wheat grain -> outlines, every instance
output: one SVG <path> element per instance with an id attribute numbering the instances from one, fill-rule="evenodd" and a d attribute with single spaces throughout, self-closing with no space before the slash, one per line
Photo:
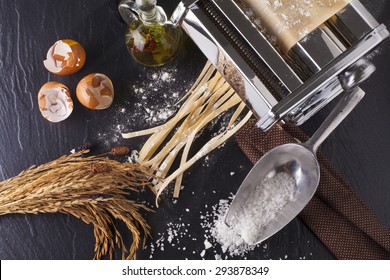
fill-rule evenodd
<path id="1" fill-rule="evenodd" d="M 94 225 L 95 247 L 95 260 L 107 255 L 112 259 L 116 247 L 122 250 L 122 259 L 134 259 L 138 248 L 140 247 L 141 235 L 143 235 L 143 245 L 144 247 L 146 238 L 150 236 L 150 228 L 140 213 L 141 210 L 151 211 L 146 207 L 126 197 L 145 187 L 151 187 L 150 179 L 158 179 L 149 168 L 127 162 L 123 163 L 106 158 L 92 156 L 88 157 L 83 156 L 87 151 L 82 151 L 74 154 L 63 156 L 56 160 L 39 166 L 33 166 L 14 177 L 0 183 L 0 215 L 15 213 L 25 214 L 52 213 L 63 213 L 73 215 L 86 223 Z M 132 234 L 132 243 L 128 246 L 124 243 L 121 233 L 115 226 L 115 220 L 122 221 Z"/>

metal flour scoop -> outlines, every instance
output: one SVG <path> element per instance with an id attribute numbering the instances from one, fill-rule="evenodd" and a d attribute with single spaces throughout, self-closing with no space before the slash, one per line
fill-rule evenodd
<path id="1" fill-rule="evenodd" d="M 285 172 L 291 176 L 296 180 L 297 188 L 294 200 L 289 202 L 276 214 L 275 218 L 255 240 L 254 244 L 260 243 L 277 232 L 290 222 L 295 217 L 296 217 L 312 198 L 318 186 L 320 178 L 320 171 L 319 164 L 315 155 L 319 146 L 353 109 L 364 96 L 364 92 L 360 88 L 356 88 L 350 92 L 346 92 L 334 109 L 315 133 L 306 143 L 300 144 L 294 143 L 282 145 L 271 150 L 262 157 L 255 165 L 249 173 L 241 185 L 232 203 L 225 219 L 225 223 L 230 227 L 234 227 L 234 221 L 241 218 L 239 214 L 245 206 L 248 199 L 253 193 L 256 187 L 261 185 L 264 179 L 272 177 L 279 172 Z"/>

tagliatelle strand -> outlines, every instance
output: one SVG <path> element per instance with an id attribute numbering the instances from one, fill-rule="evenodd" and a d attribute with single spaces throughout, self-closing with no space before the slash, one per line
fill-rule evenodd
<path id="1" fill-rule="evenodd" d="M 175 115 L 165 123 L 156 127 L 130 133 L 122 134 L 124 138 L 132 138 L 147 135 L 151 135 L 144 144 L 139 153 L 138 163 L 148 168 L 156 170 L 156 175 L 164 180 L 156 183 L 152 190 L 156 193 L 157 199 L 164 190 L 172 181 L 176 180 L 173 193 L 174 198 L 179 197 L 184 172 L 191 166 L 201 158 L 222 144 L 247 122 L 252 115 L 252 112 L 247 112 L 244 118 L 236 124 L 235 124 L 243 112 L 246 107 L 240 98 L 222 76 L 221 74 L 216 71 L 212 65 L 208 62 L 191 88 L 179 102 L 184 102 Z M 189 158 L 192 145 L 205 127 L 220 116 L 234 108 L 236 108 L 228 123 L 222 132 L 212 138 L 193 156 Z M 170 170 L 180 152 L 182 152 L 178 168 L 171 173 Z"/>
<path id="2" fill-rule="evenodd" d="M 200 112 L 196 114 L 197 110 L 209 102 L 214 99 L 218 99 L 220 95 L 226 91 L 227 87 L 218 87 L 218 85 L 221 77 L 217 76 L 210 84 L 213 89 L 217 86 L 218 89 L 215 94 L 212 94 L 210 98 L 207 94 L 207 96 L 202 96 L 196 101 L 188 114 L 186 119 L 169 141 L 158 154 L 151 159 L 147 159 L 142 157 L 143 147 L 140 153 L 140 160 L 147 166 L 154 164 L 161 161 L 165 156 L 168 153 L 177 145 L 181 142 L 185 140 L 186 136 L 192 132 L 186 129 L 191 128 L 193 125 L 202 114 L 207 115 Z M 144 147 L 150 148 L 146 143 Z M 157 148 L 156 144 L 153 148 Z M 206 101 L 205 97 L 209 100 Z M 160 144 L 160 140 L 158 143 Z"/>
<path id="3" fill-rule="evenodd" d="M 198 130 L 194 130 L 193 132 L 188 139 L 186 144 L 184 148 L 180 163 L 180 166 L 184 165 L 184 164 L 187 160 L 189 153 L 190 149 L 195 138 L 196 134 L 199 130 L 198 128 Z M 174 199 L 179 197 L 179 195 L 182 181 L 183 177 L 183 173 L 181 173 L 176 179 L 173 194 Z M 241 112 L 242 110 L 242 106 L 243 104 L 245 108 L 245 104 L 242 101 L 239 106 L 236 110 L 234 115 L 236 115 L 237 111 Z M 229 107 L 233 105 L 234 104 L 230 103 L 228 105 Z M 229 125 L 226 129 L 230 128 L 231 127 L 230 123 Z M 225 109 L 227 108 L 222 108 Z"/>
<path id="4" fill-rule="evenodd" d="M 249 120 L 252 115 L 252 112 L 248 112 L 246 116 L 234 127 L 229 130 L 222 135 L 218 135 L 213 138 L 202 147 L 193 157 L 180 167 L 176 170 L 161 183 L 159 183 L 153 187 L 153 188 L 156 193 L 156 204 L 158 207 L 158 199 L 161 194 L 169 184 L 172 181 L 179 175 L 181 174 L 194 164 L 196 162 L 222 144 L 232 136 Z"/>
<path id="5" fill-rule="evenodd" d="M 236 110 L 232 116 L 229 122 L 228 127 L 231 127 L 237 119 L 242 112 L 246 107 L 246 105 L 243 101 Z"/>

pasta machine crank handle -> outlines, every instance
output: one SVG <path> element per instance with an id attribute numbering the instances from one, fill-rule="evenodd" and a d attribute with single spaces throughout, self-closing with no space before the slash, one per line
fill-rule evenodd
<path id="1" fill-rule="evenodd" d="M 178 5 L 174 11 L 170 19 L 170 21 L 173 26 L 173 27 L 177 27 L 180 25 L 184 18 L 187 14 L 188 10 L 199 0 L 182 0 Z"/>

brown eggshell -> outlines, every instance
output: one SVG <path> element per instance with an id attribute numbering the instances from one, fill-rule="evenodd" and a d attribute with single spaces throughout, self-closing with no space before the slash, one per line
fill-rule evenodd
<path id="1" fill-rule="evenodd" d="M 73 40 L 69 39 L 60 40 L 53 44 L 53 46 L 48 50 L 46 59 L 44 62 L 45 68 L 50 72 L 59 75 L 69 75 L 74 73 L 78 71 L 82 68 L 85 63 L 86 58 L 86 54 L 84 49 L 81 44 Z"/>
<path id="2" fill-rule="evenodd" d="M 69 117 L 73 110 L 73 102 L 71 98 L 69 89 L 63 84 L 56 82 L 50 81 L 52 82 L 48 82 L 41 87 L 38 93 L 38 101 L 39 109 L 44 118 L 52 122 L 59 122 L 64 120 Z"/>
<path id="3" fill-rule="evenodd" d="M 99 73 L 92 73 L 83 78 L 78 84 L 76 89 L 76 93 L 77 97 L 81 104 L 90 109 L 95 110 L 99 110 L 107 108 L 112 104 L 114 96 L 114 89 L 111 81 L 106 75 Z"/>

